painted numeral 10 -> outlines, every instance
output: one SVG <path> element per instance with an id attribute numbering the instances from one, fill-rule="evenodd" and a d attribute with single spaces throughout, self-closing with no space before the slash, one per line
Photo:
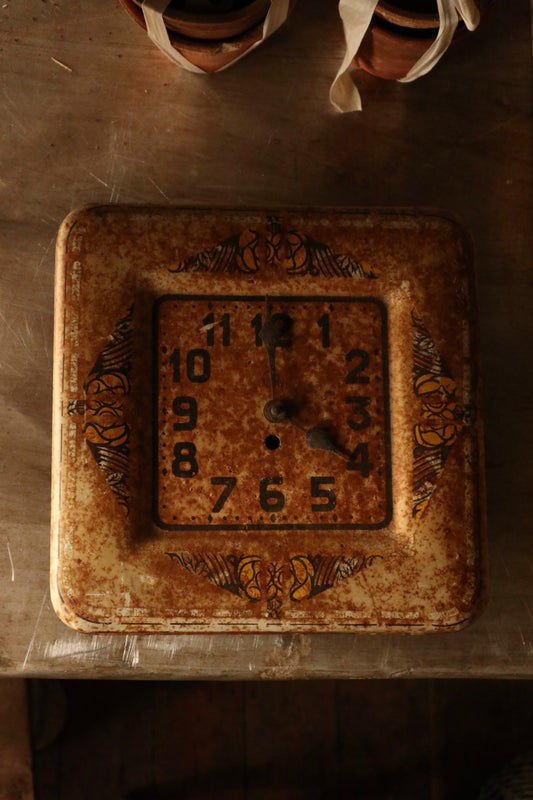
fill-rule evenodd
<path id="1" fill-rule="evenodd" d="M 201 383 L 205 382 L 210 378 L 211 372 L 211 361 L 209 352 L 204 349 L 193 349 L 188 352 L 185 357 L 185 365 L 182 364 L 182 354 L 180 349 L 174 349 L 169 359 L 173 370 L 173 383 L 179 383 L 182 379 L 182 367 L 185 366 L 185 373 L 189 381 L 193 383 Z"/>

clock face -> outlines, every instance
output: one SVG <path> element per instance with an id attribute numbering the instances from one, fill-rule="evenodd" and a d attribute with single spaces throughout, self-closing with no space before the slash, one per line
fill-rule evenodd
<path id="1" fill-rule="evenodd" d="M 160 298 L 155 307 L 154 362 L 156 366 L 155 430 L 156 460 L 153 513 L 155 523 L 166 530 L 245 530 L 250 527 L 263 530 L 377 529 L 387 525 L 392 515 L 388 365 L 387 314 L 383 301 L 374 297 L 215 295 L 171 295 Z M 276 334 L 274 346 L 275 373 L 272 377 L 263 331 L 268 314 Z M 307 433 L 318 428 L 330 449 L 310 447 Z M 286 412 L 282 420 L 273 422 L 267 404 L 281 402 Z"/>

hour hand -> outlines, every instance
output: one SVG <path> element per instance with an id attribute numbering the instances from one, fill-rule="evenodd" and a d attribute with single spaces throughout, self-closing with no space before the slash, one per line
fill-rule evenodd
<path id="1" fill-rule="evenodd" d="M 308 447 L 312 449 L 324 450 L 333 453 L 346 460 L 350 457 L 338 446 L 332 436 L 327 429 L 317 426 L 307 430 L 305 434 L 305 440 Z"/>

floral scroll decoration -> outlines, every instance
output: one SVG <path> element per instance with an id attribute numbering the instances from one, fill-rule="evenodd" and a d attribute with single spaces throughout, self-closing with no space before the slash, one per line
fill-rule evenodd
<path id="1" fill-rule="evenodd" d="M 378 272 L 365 262 L 359 262 L 347 256 L 335 253 L 330 246 L 316 240 L 308 235 L 294 230 L 284 231 L 279 219 L 275 217 L 268 217 L 266 235 L 249 227 L 227 238 L 211 248 L 188 259 L 181 261 L 168 269 L 171 273 L 191 272 L 255 274 L 265 265 L 285 268 L 288 275 L 305 275 L 348 278 L 378 278 Z"/>
<path id="2" fill-rule="evenodd" d="M 259 555 L 243 555 L 212 553 L 195 554 L 190 552 L 166 552 L 168 557 L 190 572 L 208 580 L 216 586 L 230 592 L 240 598 L 256 603 L 265 596 L 268 616 L 276 619 L 281 616 L 284 576 L 287 575 L 289 582 L 287 590 L 289 599 L 293 602 L 308 600 L 337 585 L 341 580 L 353 576 L 370 567 L 376 559 L 383 559 L 383 555 L 374 553 L 357 556 L 293 555 L 286 564 L 274 562 L 265 564 Z M 265 572 L 264 588 L 262 574 L 263 567 Z"/>
<path id="3" fill-rule="evenodd" d="M 261 587 L 259 582 L 260 564 L 261 558 L 256 555 L 239 556 L 231 554 L 212 553 L 196 554 L 188 552 L 169 552 L 165 554 L 178 563 L 189 572 L 208 579 L 213 584 L 241 598 L 245 598 L 256 603 L 261 597 Z"/>
<path id="4" fill-rule="evenodd" d="M 98 357 L 84 385 L 84 398 L 70 402 L 67 410 L 70 416 L 78 415 L 83 417 L 83 431 L 88 446 L 98 466 L 103 473 L 109 486 L 118 499 L 119 505 L 129 514 L 129 452 L 130 428 L 126 421 L 123 400 L 130 392 L 133 306 L 123 318 L 119 320 L 109 339 L 108 343 Z"/>
<path id="5" fill-rule="evenodd" d="M 290 589 L 290 599 L 297 602 L 305 599 L 311 598 L 333 587 L 341 580 L 358 574 L 363 570 L 371 567 L 375 559 L 383 559 L 383 555 L 375 553 L 352 557 L 342 556 L 326 556 L 320 555 L 310 556 L 298 555 L 291 558 L 290 562 L 292 583 Z"/>
<path id="6" fill-rule="evenodd" d="M 463 424 L 464 412 L 457 398 L 458 389 L 445 364 L 438 353 L 434 343 L 425 327 L 416 313 L 412 311 L 413 357 L 413 383 L 415 396 L 421 401 L 420 421 L 414 426 L 413 435 L 414 439 L 413 496 L 413 515 L 415 519 L 421 517 L 428 504 L 437 482 L 442 472 L 451 449 Z"/>

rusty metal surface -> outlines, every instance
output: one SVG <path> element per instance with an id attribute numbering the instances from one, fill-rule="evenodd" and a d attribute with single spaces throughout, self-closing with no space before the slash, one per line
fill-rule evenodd
<path id="1" fill-rule="evenodd" d="M 470 242 L 457 224 L 438 216 L 403 213 L 245 213 L 98 207 L 71 214 L 60 232 L 57 250 L 52 548 L 52 597 L 61 619 L 85 632 L 341 631 L 404 632 L 452 631 L 465 626 L 478 612 L 484 585 L 485 524 L 476 317 Z M 285 403 L 287 418 L 275 423 L 263 411 L 267 402 Z"/>
<path id="2" fill-rule="evenodd" d="M 44 3 L 22 0 L 2 6 L 0 154 L 0 250 L 3 256 L 0 277 L 0 503 L 0 669 L 2 674 L 134 678 L 264 678 L 432 676 L 530 677 L 533 672 L 533 568 L 531 556 L 531 417 L 532 377 L 528 355 L 533 334 L 531 266 L 532 230 L 531 22 L 529 2 L 494 3 L 478 32 L 459 41 L 432 73 L 412 84 L 387 83 L 357 72 L 364 108 L 362 115 L 337 116 L 328 105 L 328 89 L 343 56 L 342 33 L 334 5 L 312 0 L 297 4 L 288 24 L 250 57 L 212 79 L 185 74 L 168 64 L 117 4 L 94 0 L 86 9 L 60 0 Z M 473 625 L 450 636 L 380 636 L 342 634 L 210 634 L 89 636 L 69 629 L 54 615 L 49 588 L 54 245 L 60 223 L 73 207 L 118 201 L 123 204 L 287 209 L 293 207 L 403 206 L 445 209 L 458 216 L 474 240 L 477 265 L 487 471 L 490 589 L 487 609 Z"/>

